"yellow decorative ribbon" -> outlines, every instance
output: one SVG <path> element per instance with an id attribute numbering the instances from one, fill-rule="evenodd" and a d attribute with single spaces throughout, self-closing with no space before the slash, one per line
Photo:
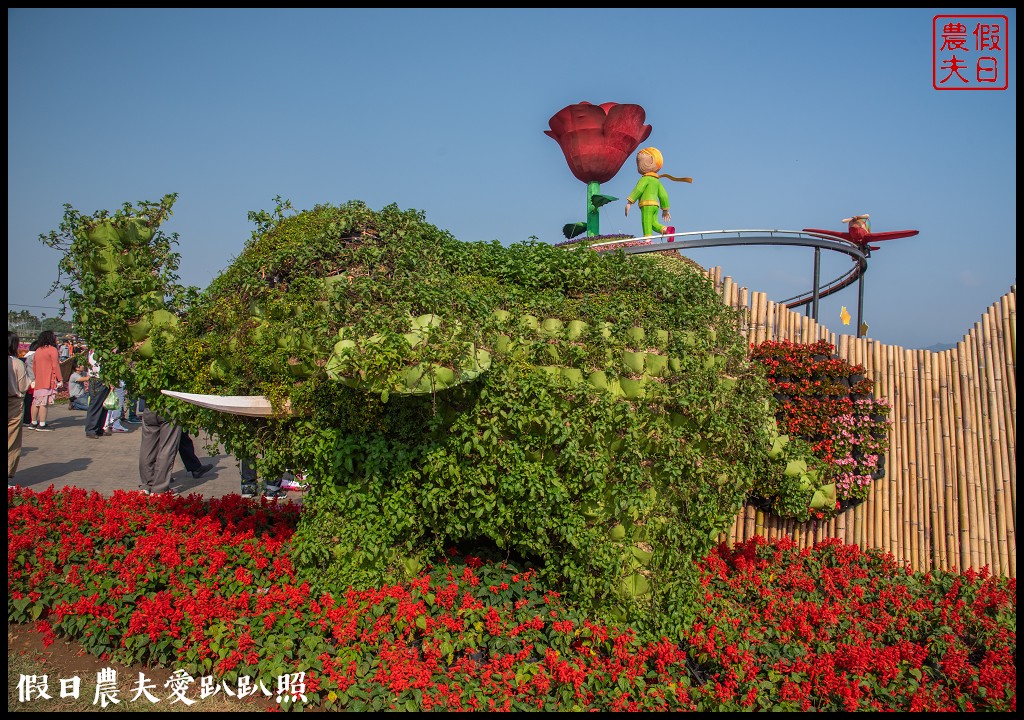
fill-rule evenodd
<path id="1" fill-rule="evenodd" d="M 689 177 L 676 177 L 666 173 L 662 174 L 659 174 L 655 172 L 644 173 L 644 177 L 666 178 L 674 181 L 681 182 L 685 182 L 692 183 L 693 179 Z"/>

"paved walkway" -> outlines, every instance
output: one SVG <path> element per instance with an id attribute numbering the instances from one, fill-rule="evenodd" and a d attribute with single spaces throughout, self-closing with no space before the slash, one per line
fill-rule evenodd
<path id="1" fill-rule="evenodd" d="M 53 432 L 38 432 L 23 426 L 22 452 L 14 483 L 39 492 L 51 485 L 58 489 L 71 486 L 94 490 L 108 496 L 116 490 L 139 490 L 139 454 L 142 425 L 124 424 L 128 432 L 89 439 L 84 435 L 85 411 L 70 410 L 65 403 L 48 407 L 47 424 L 53 428 Z M 225 454 L 222 447 L 217 447 L 218 454 L 210 455 L 206 447 L 211 442 L 208 435 L 202 433 L 193 437 L 196 454 L 204 464 L 212 463 L 214 468 L 198 480 L 185 470 L 180 458 L 176 457 L 171 488 L 181 494 L 197 493 L 210 499 L 240 492 L 241 480 L 238 464 L 232 455 Z M 284 498 L 298 501 L 304 493 L 291 491 L 283 494 Z"/>

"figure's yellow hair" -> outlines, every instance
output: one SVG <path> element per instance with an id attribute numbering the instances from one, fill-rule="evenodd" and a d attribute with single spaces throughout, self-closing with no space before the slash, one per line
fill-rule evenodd
<path id="1" fill-rule="evenodd" d="M 656 164 L 655 171 L 660 170 L 663 165 L 663 157 L 661 152 L 656 147 L 648 147 L 639 151 L 642 153 L 646 153 L 650 155 Z"/>
<path id="2" fill-rule="evenodd" d="M 661 169 L 663 165 L 663 157 L 661 152 L 655 147 L 650 147 L 639 150 L 637 154 L 644 153 L 649 155 L 656 164 L 655 171 L 644 173 L 645 176 L 652 176 L 660 178 L 667 178 L 674 181 L 693 183 L 692 178 L 686 177 L 677 177 L 666 173 L 658 175 L 657 170 Z"/>

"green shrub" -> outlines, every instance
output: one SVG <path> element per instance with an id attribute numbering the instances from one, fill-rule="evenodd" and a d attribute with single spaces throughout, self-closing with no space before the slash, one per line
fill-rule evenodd
<path id="1" fill-rule="evenodd" d="M 188 306 L 179 323 L 165 322 L 149 334 L 150 352 L 121 330 L 119 347 L 136 365 L 135 380 L 156 408 L 190 427 L 206 427 L 239 457 L 257 458 L 259 473 L 267 478 L 287 467 L 303 469 L 314 482 L 313 498 L 295 539 L 298 563 L 311 582 L 322 587 L 367 586 L 408 573 L 442 548 L 461 541 L 485 544 L 534 564 L 543 579 L 572 596 L 581 606 L 613 618 L 679 626 L 687 614 L 685 599 L 693 589 L 692 559 L 703 555 L 732 523 L 771 446 L 766 382 L 749 362 L 734 311 L 723 304 L 708 279 L 684 263 L 667 269 L 665 260 L 559 249 L 532 240 L 512 245 L 461 242 L 424 221 L 423 214 L 390 206 L 377 213 L 356 202 L 283 216 L 284 204 L 273 214 L 251 214 L 258 228 L 232 265 Z M 158 396 L 161 388 L 204 393 L 265 395 L 283 412 L 272 420 L 223 415 Z M 87 276 L 82 277 L 93 305 L 105 304 Z M 155 317 L 152 310 L 134 306 L 132 322 Z"/>

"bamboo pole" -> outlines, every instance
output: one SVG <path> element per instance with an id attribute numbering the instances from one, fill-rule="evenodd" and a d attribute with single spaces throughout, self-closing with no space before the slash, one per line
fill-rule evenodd
<path id="1" fill-rule="evenodd" d="M 944 447 L 941 430 L 941 405 L 938 354 L 925 350 L 921 351 L 928 366 L 930 381 L 930 395 L 928 423 L 930 448 L 929 458 L 930 480 L 931 543 L 934 568 L 947 569 L 945 508 L 944 487 Z"/>
<path id="2" fill-rule="evenodd" d="M 931 538 L 932 519 L 930 514 L 931 486 L 933 475 L 930 471 L 929 434 L 928 420 L 931 409 L 929 393 L 930 385 L 930 370 L 924 356 L 926 351 L 916 350 L 913 353 L 916 370 L 916 385 L 917 401 L 914 406 L 917 416 L 918 506 L 918 527 L 920 535 L 920 570 L 932 569 L 933 565 Z"/>
<path id="3" fill-rule="evenodd" d="M 991 308 L 981 319 L 983 338 L 981 348 L 985 371 L 983 376 L 984 388 L 984 404 L 987 410 L 986 437 L 986 451 L 990 460 L 992 471 L 989 482 L 989 511 L 991 515 L 990 525 L 993 533 L 993 574 L 1006 575 L 1008 568 L 1008 550 L 1005 543 L 1005 516 L 1001 507 L 1003 483 L 1005 476 L 1002 470 L 1001 454 L 1002 446 L 1001 417 L 1002 400 L 998 394 L 1001 384 L 994 354 L 994 347 L 996 342 L 991 320 Z"/>
<path id="4" fill-rule="evenodd" d="M 750 299 L 750 291 L 745 287 L 741 287 L 739 293 L 739 303 L 738 308 L 740 312 L 739 318 L 740 326 L 738 329 L 740 334 L 745 338 L 748 349 L 752 341 L 752 329 Z"/>
<path id="5" fill-rule="evenodd" d="M 1008 473 L 1004 471 L 1005 427 L 1002 421 L 1002 398 L 998 395 L 1002 388 L 1001 374 L 996 366 L 996 339 L 992 323 L 992 315 L 989 311 L 981 319 L 985 334 L 985 374 L 986 404 L 988 408 L 988 453 L 992 463 L 992 474 L 989 486 L 989 505 L 992 515 L 993 548 L 992 553 L 996 559 L 996 565 L 993 569 L 994 573 L 1004 576 L 1008 575 L 1009 565 L 1009 549 L 1006 544 L 1006 508 L 1002 504 L 1002 489 Z"/>
<path id="6" fill-rule="evenodd" d="M 934 450 L 935 446 L 932 435 L 934 410 L 932 386 L 933 382 L 929 351 L 916 349 L 915 354 L 920 370 L 920 382 L 921 436 L 922 442 L 921 465 L 923 476 L 923 511 L 922 522 L 927 550 L 927 560 L 929 569 L 941 567 L 935 544 L 935 532 L 938 525 L 934 493 L 936 471 Z"/>
<path id="7" fill-rule="evenodd" d="M 764 311 L 764 302 L 765 294 L 761 292 L 752 292 L 751 309 L 751 333 L 748 339 L 748 343 L 757 346 L 764 342 L 766 319 Z"/>
<path id="8" fill-rule="evenodd" d="M 756 300 L 758 308 L 758 320 L 757 333 L 755 339 L 755 344 L 760 344 L 769 339 L 769 326 L 770 320 L 768 310 L 768 301 L 767 296 L 763 293 L 758 293 Z"/>
<path id="9" fill-rule="evenodd" d="M 969 567 L 973 567 L 971 555 L 971 522 L 968 477 L 969 467 L 968 436 L 964 414 L 964 401 L 962 397 L 960 376 L 964 343 L 960 342 L 955 349 L 951 351 L 951 381 L 953 396 L 952 402 L 955 438 L 957 448 L 956 465 L 957 506 L 959 523 L 958 532 L 959 562 L 958 569 L 962 571 Z"/>
<path id="10" fill-rule="evenodd" d="M 979 537 L 981 522 L 978 512 L 978 498 L 981 492 L 977 490 L 979 472 L 977 466 L 976 435 L 974 425 L 973 389 L 972 367 L 973 359 L 970 346 L 969 335 L 965 335 L 963 340 L 958 344 L 960 388 L 960 402 L 962 409 L 966 474 L 966 491 L 962 500 L 966 504 L 969 523 L 967 530 L 970 561 L 968 567 L 980 569 L 984 563 Z"/>
<path id="11" fill-rule="evenodd" d="M 956 462 L 957 451 L 953 421 L 951 375 L 951 352 L 947 350 L 937 354 L 939 366 L 940 383 L 939 406 L 940 417 L 941 445 L 944 450 L 942 471 L 943 475 L 942 489 L 944 504 L 944 541 L 946 557 L 944 569 L 951 569 L 959 564 L 959 551 L 957 547 L 957 534 L 956 483 L 957 479 Z"/>
<path id="12" fill-rule="evenodd" d="M 872 479 L 873 499 L 873 514 L 875 525 L 874 547 L 884 550 L 888 547 L 889 537 L 887 520 L 888 516 L 888 497 L 887 478 L 883 477 L 877 480 Z M 886 398 L 889 384 L 884 372 L 884 365 L 882 359 L 882 347 L 880 343 L 871 342 L 872 376 L 874 386 L 874 396 L 876 400 Z"/>
<path id="13" fill-rule="evenodd" d="M 1005 389 L 1003 395 L 1006 402 L 1006 408 L 1007 430 L 1009 434 L 1009 447 L 1015 448 L 1016 410 L 1015 358 L 1013 356 L 1013 328 L 1011 324 L 1015 321 L 1010 306 L 1012 296 L 1007 294 L 1000 301 L 1000 322 L 999 329 L 1001 341 L 1001 365 L 1005 382 Z"/>
<path id="14" fill-rule="evenodd" d="M 1006 296 L 1009 317 L 1010 339 L 1010 354 L 1015 367 L 1016 359 L 1015 309 L 1016 289 L 1015 284 Z"/>
<path id="15" fill-rule="evenodd" d="M 897 541 L 901 559 L 908 560 L 910 556 L 910 531 L 908 514 L 909 496 L 909 463 L 907 458 L 908 436 L 908 420 L 906 412 L 907 381 L 903 353 L 901 348 L 893 347 L 893 353 L 896 377 L 899 385 L 894 389 L 893 408 L 893 430 L 890 435 L 891 465 L 894 471 L 894 480 L 897 485 Z"/>
<path id="16" fill-rule="evenodd" d="M 899 378 L 896 371 L 893 346 L 886 345 L 884 351 L 887 383 L 886 398 L 890 408 L 888 419 L 890 424 L 887 433 L 888 446 L 885 455 L 885 481 L 887 489 L 887 514 L 888 532 L 885 550 L 897 557 L 902 557 L 899 551 L 899 526 L 898 503 L 899 479 L 896 472 L 897 465 L 894 461 L 896 449 L 896 434 L 899 428 L 897 414 L 898 410 L 894 409 Z"/>
<path id="17" fill-rule="evenodd" d="M 1010 367 L 1005 356 L 1006 344 L 1003 321 L 1005 314 L 1004 304 L 1000 302 L 998 306 L 994 306 L 991 315 L 991 322 L 993 333 L 993 371 L 996 382 L 996 398 L 998 402 L 1000 440 L 998 445 L 1000 465 L 1000 484 L 999 509 L 1004 525 L 1003 531 L 1000 536 L 1000 542 L 1005 544 L 1003 549 L 1004 573 L 1011 577 L 1016 577 L 1015 526 L 1011 489 L 1015 484 L 1015 433 L 1012 425 L 1010 403 Z"/>
<path id="18" fill-rule="evenodd" d="M 971 449 L 975 457 L 975 471 L 973 501 L 976 506 L 977 524 L 975 534 L 980 564 L 978 569 L 984 566 L 992 567 L 992 562 L 987 510 L 987 490 L 986 485 L 988 478 L 986 463 L 983 410 L 981 406 L 982 400 L 982 391 L 979 375 L 984 371 L 977 351 L 977 337 L 980 333 L 980 322 L 967 336 L 967 345 L 970 358 L 970 385 L 971 395 L 970 400 L 972 424 L 972 436 Z"/>
<path id="19" fill-rule="evenodd" d="M 1001 567 L 997 513 L 995 501 L 995 487 L 998 481 L 996 460 L 993 456 L 993 410 L 990 406 L 991 401 L 990 384 L 990 367 L 991 363 L 990 348 L 991 339 L 986 335 L 984 317 L 977 324 L 980 328 L 977 337 L 977 349 L 979 360 L 979 396 L 982 412 L 980 430 L 983 436 L 983 444 L 982 451 L 984 455 L 985 481 L 983 486 L 986 516 L 988 523 L 989 540 L 991 560 L 989 566 L 992 573 L 998 573 Z"/>
<path id="20" fill-rule="evenodd" d="M 973 449 L 976 454 L 976 466 L 977 478 L 975 500 L 978 507 L 978 531 L 979 555 L 983 564 L 991 569 L 994 564 L 992 553 L 992 537 L 989 524 L 988 491 L 989 475 L 986 430 L 987 414 L 984 407 L 985 395 L 983 382 L 984 372 L 983 354 L 980 348 L 980 323 L 976 323 L 968 343 L 972 359 L 972 398 L 974 437 Z"/>
<path id="21" fill-rule="evenodd" d="M 1011 467 L 1013 477 L 1010 487 L 1010 501 L 1011 517 L 1016 519 L 1016 488 L 1015 475 L 1016 447 L 1015 443 L 1016 431 L 1016 361 L 1015 286 L 1013 286 L 1012 291 L 1005 296 L 1006 304 L 1006 319 L 1004 323 L 1006 330 L 1007 362 L 1007 377 L 1012 381 L 1008 386 L 1008 394 L 1011 408 L 1010 425 L 1013 430 L 1012 458 Z M 1011 549 L 1015 557 L 1015 544 L 1011 544 Z"/>
<path id="22" fill-rule="evenodd" d="M 917 466 L 915 456 L 915 444 L 914 440 L 915 426 L 914 406 L 916 401 L 912 358 L 907 350 L 900 349 L 902 364 L 902 373 L 904 382 L 903 429 L 905 434 L 902 438 L 904 473 L 905 539 L 905 558 L 910 565 L 916 569 L 914 554 L 917 545 L 916 524 L 916 498 Z"/>
<path id="23" fill-rule="evenodd" d="M 986 334 L 985 346 L 990 419 L 991 452 L 994 470 L 992 489 L 992 500 L 996 524 L 997 552 L 999 560 L 998 574 L 1011 576 L 1010 561 L 1010 553 L 1008 543 L 1009 525 L 1006 512 L 1008 503 L 1006 488 L 1010 472 L 1005 440 L 1007 435 L 1003 401 L 1002 362 L 998 355 L 1001 345 L 995 333 L 999 323 L 994 307 L 984 316 L 982 321 Z"/>
<path id="24" fill-rule="evenodd" d="M 910 559 L 912 567 L 916 570 L 922 570 L 923 542 L 923 532 L 919 522 L 923 514 L 920 502 L 920 476 L 918 459 L 919 437 L 918 413 L 919 393 L 919 373 L 913 351 L 905 349 L 904 354 L 908 377 L 908 403 L 907 407 L 908 417 L 908 453 L 910 488 L 908 499 L 911 515 Z"/>
<path id="25" fill-rule="evenodd" d="M 1016 368 L 1015 345 L 1015 288 L 1001 299 L 1003 365 L 1005 381 L 1003 394 L 1006 399 L 1007 457 L 1009 472 L 1006 487 L 1008 526 L 1007 538 L 1011 578 L 1016 576 L 1016 435 L 1016 383 L 1015 372 Z"/>

